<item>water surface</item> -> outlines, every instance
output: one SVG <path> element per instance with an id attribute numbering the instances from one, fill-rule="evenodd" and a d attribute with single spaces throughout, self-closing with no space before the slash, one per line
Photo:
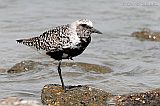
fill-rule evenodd
<path id="1" fill-rule="evenodd" d="M 93 34 L 91 43 L 82 55 L 74 58 L 74 62 L 84 62 L 97 64 L 107 66 L 112 68 L 114 72 L 107 74 L 103 74 L 91 72 L 84 72 L 83 70 L 73 69 L 69 67 L 63 68 L 63 72 L 64 80 L 66 85 L 76 85 L 81 84 L 93 86 L 115 94 L 123 94 L 135 92 L 141 92 L 145 90 L 155 89 L 160 87 L 160 64 L 160 42 L 144 41 L 140 41 L 133 37 L 131 37 L 131 33 L 138 30 L 140 28 L 147 27 L 153 30 L 159 30 L 160 20 L 160 2 L 157 0 L 139 0 L 129 1 L 125 0 L 121 1 L 115 0 L 88 0 L 84 1 L 80 0 L 61 0 L 57 1 L 49 0 L 0 0 L 0 67 L 9 68 L 15 64 L 23 60 L 30 60 L 44 62 L 51 61 L 53 60 L 42 54 L 38 53 L 34 50 L 22 45 L 18 45 L 15 40 L 21 38 L 37 36 L 46 30 L 58 25 L 67 24 L 82 18 L 87 18 L 93 21 L 95 27 L 101 31 L 104 35 L 99 35 Z M 54 83 L 60 83 L 59 77 L 57 72 L 56 67 L 40 67 L 35 70 L 18 74 L 14 74 L 0 73 L 0 98 L 11 96 L 18 96 L 26 98 L 40 99 L 40 91 L 45 84 Z"/>

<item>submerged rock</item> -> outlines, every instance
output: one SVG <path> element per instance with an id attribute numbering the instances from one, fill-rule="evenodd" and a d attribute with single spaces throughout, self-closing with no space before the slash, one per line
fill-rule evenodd
<path id="1" fill-rule="evenodd" d="M 116 100 L 116 106 L 160 106 L 160 89 L 155 89 L 157 90 L 150 91 L 143 93 L 138 93 L 126 95 L 118 96 L 114 97 L 116 98 L 115 102 Z"/>
<path id="2" fill-rule="evenodd" d="M 5 98 L 1 100 L 0 101 L 0 106 L 44 106 L 42 104 L 37 101 L 33 100 L 24 100 L 17 97 L 8 97 L 6 98 Z"/>
<path id="3" fill-rule="evenodd" d="M 28 61 L 23 61 L 14 65 L 14 66 L 7 71 L 9 73 L 16 73 L 28 71 L 32 70 L 39 64 L 41 63 L 37 62 L 35 62 L 30 60 Z"/>
<path id="4" fill-rule="evenodd" d="M 82 85 L 76 86 L 68 86 L 67 89 L 68 89 L 65 93 L 64 91 L 60 85 L 58 85 L 48 84 L 43 87 L 41 95 L 41 100 L 44 105 L 64 106 L 108 106 L 107 102 L 106 101 L 111 97 L 110 93 L 105 92 L 101 90 L 93 88 L 86 86 L 80 86 Z"/>
<path id="5" fill-rule="evenodd" d="M 143 28 L 142 30 L 135 32 L 132 33 L 132 36 L 136 37 L 141 40 L 147 40 L 156 41 L 160 41 L 160 32 L 156 32 L 152 31 L 151 30 L 147 28 Z"/>
<path id="6" fill-rule="evenodd" d="M 52 66 L 57 67 L 58 65 L 58 63 L 56 62 L 52 62 L 42 63 L 29 60 L 30 61 L 23 61 L 14 65 L 14 66 L 7 71 L 9 73 L 16 73 L 28 71 L 32 70 L 36 68 L 37 68 L 38 65 L 41 65 L 47 67 L 54 67 Z M 65 67 L 76 67 L 80 68 L 85 71 L 93 71 L 101 73 L 108 73 L 112 72 L 112 69 L 108 67 L 99 65 L 86 63 L 78 62 L 62 62 L 62 65 L 60 66 Z"/>
<path id="7" fill-rule="evenodd" d="M 0 73 L 2 73 L 6 72 L 6 69 L 0 67 Z"/>
<path id="8" fill-rule="evenodd" d="M 66 66 L 69 67 L 67 66 L 72 67 L 78 67 L 85 71 L 93 71 L 101 73 L 108 73 L 112 72 L 112 69 L 108 67 L 95 64 L 84 63 L 80 62 L 70 63 L 72 62 L 68 63 L 70 62 L 64 62 L 63 61 L 62 66 Z"/>

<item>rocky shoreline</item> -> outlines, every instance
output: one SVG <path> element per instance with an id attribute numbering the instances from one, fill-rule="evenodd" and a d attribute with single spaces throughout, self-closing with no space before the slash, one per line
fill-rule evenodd
<path id="1" fill-rule="evenodd" d="M 61 88 L 61 86 L 52 84 L 48 84 L 43 87 L 41 95 L 41 99 L 42 103 L 38 101 L 34 100 L 24 100 L 18 97 L 8 97 L 0 100 L 0 106 L 47 106 L 45 105 L 54 106 L 160 106 L 160 89 L 139 93 L 130 94 L 122 95 L 113 95 L 110 93 L 103 91 L 102 90 L 86 86 L 80 86 L 82 85 L 76 86 L 70 86 L 69 90 L 66 92 L 64 92 Z"/>
<path id="2" fill-rule="evenodd" d="M 42 88 L 41 95 L 41 102 L 32 100 L 24 100 L 19 97 L 8 97 L 1 100 L 0 101 L 0 106 L 40 106 L 44 105 L 63 106 L 160 106 L 160 89 L 138 93 L 129 94 L 121 95 L 114 95 L 108 92 L 102 90 L 98 88 L 94 88 L 86 85 L 70 86 L 67 86 L 67 90 L 65 93 L 64 91 L 60 85 L 52 84 L 47 84 Z M 49 66 L 53 66 L 53 65 L 57 66 L 57 63 L 51 62 L 44 64 L 39 62 L 29 61 L 23 61 L 21 62 L 16 64 L 11 68 L 7 70 L 3 68 L 0 69 L 1 74 L 2 73 L 6 72 L 11 74 L 13 73 L 17 73 L 34 70 L 38 65 Z M 61 66 L 63 67 L 67 67 L 65 66 L 72 67 L 78 67 L 85 71 L 94 71 L 100 73 L 108 73 L 112 72 L 112 69 L 108 67 L 92 64 L 76 62 L 78 63 L 65 63 Z"/>
<path id="3" fill-rule="evenodd" d="M 46 105 L 63 106 L 112 106 L 110 105 L 115 106 L 160 106 L 160 89 L 149 91 L 142 93 L 138 93 L 122 95 L 116 96 L 118 95 L 113 95 L 110 93 L 103 91 L 99 89 L 94 88 L 87 86 L 70 86 L 70 88 L 65 93 L 62 89 L 61 86 L 57 85 L 50 84 L 46 85 L 45 85 L 42 90 L 41 97 L 42 103 Z"/>

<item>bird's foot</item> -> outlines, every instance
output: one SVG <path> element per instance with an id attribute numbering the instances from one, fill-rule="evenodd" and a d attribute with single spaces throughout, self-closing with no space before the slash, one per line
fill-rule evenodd
<path id="1" fill-rule="evenodd" d="M 63 87 L 62 85 L 62 89 L 63 89 L 65 93 L 67 90 L 65 86 Z"/>

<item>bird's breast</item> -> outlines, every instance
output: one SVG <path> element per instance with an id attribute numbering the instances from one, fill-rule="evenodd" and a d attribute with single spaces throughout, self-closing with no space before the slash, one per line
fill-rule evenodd
<path id="1" fill-rule="evenodd" d="M 50 58 L 53 58 L 57 60 L 66 59 L 73 59 L 71 58 L 79 55 L 86 49 L 86 48 L 90 42 L 90 41 L 87 40 L 87 42 L 83 41 L 82 41 L 76 45 L 75 46 L 74 48 L 72 47 L 63 48 L 63 49 L 55 51 L 50 51 L 46 53 L 48 55 L 52 57 Z"/>
<path id="2" fill-rule="evenodd" d="M 65 58 L 66 54 L 68 54 L 68 57 L 74 57 L 81 54 L 86 48 L 89 44 L 90 43 L 90 39 L 86 40 L 88 39 L 82 40 L 82 39 L 79 41 L 81 42 L 74 46 L 76 47 L 73 48 L 67 48 L 63 49 L 64 55 Z"/>

